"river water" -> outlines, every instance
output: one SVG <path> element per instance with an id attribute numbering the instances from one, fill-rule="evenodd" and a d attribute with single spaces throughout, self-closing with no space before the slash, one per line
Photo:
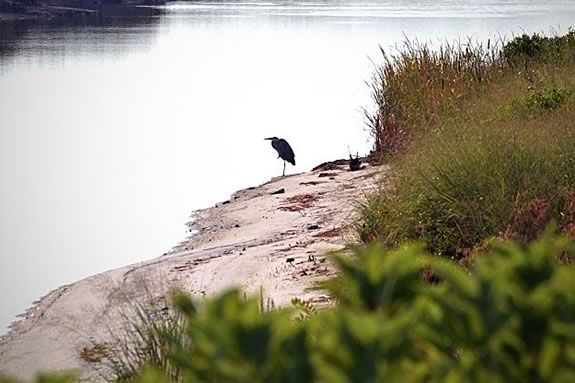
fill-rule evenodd
<path id="1" fill-rule="evenodd" d="M 363 126 L 361 107 L 370 107 L 368 81 L 379 57 L 378 45 L 389 50 L 407 37 L 436 44 L 440 41 L 471 38 L 480 40 L 526 32 L 566 31 L 575 20 L 575 3 L 571 0 L 467 0 L 257 1 L 177 2 L 163 8 L 161 14 L 142 17 L 114 18 L 61 24 L 0 26 L 0 333 L 36 299 L 57 287 L 96 273 L 161 255 L 186 236 L 184 225 L 191 211 L 226 199 L 234 190 L 263 183 L 282 172 L 282 164 L 264 136 L 286 137 L 296 152 L 297 167 L 288 166 L 289 173 L 306 171 L 321 162 L 347 156 L 348 149 L 364 154 L 370 150 L 369 136 Z"/>

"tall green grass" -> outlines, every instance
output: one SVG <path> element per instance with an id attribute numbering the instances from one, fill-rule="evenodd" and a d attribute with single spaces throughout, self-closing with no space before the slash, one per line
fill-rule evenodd
<path id="1" fill-rule="evenodd" d="M 432 52 L 426 45 L 408 45 L 400 55 L 386 59 L 377 73 L 373 86 L 380 117 L 373 126 L 377 149 L 395 154 L 390 160 L 392 167 L 392 187 L 369 196 L 358 208 L 360 218 L 355 227 L 359 238 L 366 243 L 378 237 L 391 246 L 410 239 L 423 239 L 433 253 L 458 258 L 465 257 L 492 235 L 525 240 L 534 239 L 549 221 L 555 220 L 563 230 L 571 218 L 565 210 L 575 189 L 575 47 L 575 33 L 572 29 L 566 36 L 549 38 L 522 36 L 506 44 L 465 46 L 458 45 Z M 388 140 L 385 121 L 394 120 L 394 129 L 403 132 L 403 142 Z"/>
<path id="2" fill-rule="evenodd" d="M 539 231 L 552 219 L 562 221 L 563 195 L 565 191 L 575 187 L 575 130 L 555 125 L 556 131 L 549 135 L 543 123 L 525 128 L 537 130 L 524 135 L 512 128 L 501 126 L 485 128 L 476 137 L 470 134 L 445 141 L 435 137 L 425 150 L 411 157 L 417 164 L 403 162 L 397 166 L 396 193 L 383 200 L 381 210 L 388 209 L 383 233 L 387 242 L 397 244 L 406 239 L 421 238 L 425 239 L 431 251 L 437 254 L 459 257 L 486 238 L 495 235 L 516 235 L 507 230 L 520 210 L 536 198 L 549 205 Z"/>

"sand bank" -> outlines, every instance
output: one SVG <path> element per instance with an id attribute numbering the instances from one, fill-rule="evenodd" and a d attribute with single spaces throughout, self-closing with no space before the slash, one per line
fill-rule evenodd
<path id="1" fill-rule="evenodd" d="M 367 165 L 358 171 L 350 172 L 346 164 L 331 165 L 306 173 L 278 178 L 260 186 L 239 191 L 232 195 L 229 201 L 222 202 L 213 207 L 195 212 L 189 225 L 192 236 L 178 245 L 169 253 L 151 260 L 102 273 L 52 291 L 24 314 L 23 319 L 13 325 L 10 333 L 0 339 L 0 372 L 30 379 L 39 370 L 76 369 L 83 378 L 96 378 L 93 366 L 80 358 L 81 350 L 92 345 L 91 340 L 105 340 L 109 329 L 120 322 L 120 310 L 131 302 L 151 295 L 161 297 L 174 287 L 186 290 L 196 296 L 208 296 L 231 286 L 238 286 L 248 293 L 258 293 L 262 288 L 266 299 L 272 300 L 277 307 L 286 304 L 294 297 L 317 303 L 326 303 L 330 298 L 323 293 L 312 288 L 317 281 L 333 275 L 334 271 L 325 253 L 343 246 L 347 236 L 346 226 L 352 218 L 353 202 L 375 186 L 378 175 L 386 174 L 384 168 Z"/>

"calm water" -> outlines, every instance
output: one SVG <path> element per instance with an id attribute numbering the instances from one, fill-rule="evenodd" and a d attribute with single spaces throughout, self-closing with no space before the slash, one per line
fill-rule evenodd
<path id="1" fill-rule="evenodd" d="M 162 15 L 120 20 L 114 19 L 55 26 L 0 26 L 0 332 L 33 301 L 56 287 L 102 271 L 158 256 L 185 237 L 185 225 L 191 210 L 225 200 L 234 190 L 261 183 L 281 174 L 282 166 L 264 137 L 277 136 L 288 138 L 296 153 L 297 166 L 288 172 L 304 172 L 320 162 L 346 156 L 348 149 L 365 153 L 371 148 L 362 124 L 361 107 L 369 105 L 367 81 L 373 68 L 369 58 L 378 59 L 378 44 L 388 49 L 407 37 L 434 42 L 470 36 L 479 39 L 514 33 L 564 30 L 575 21 L 575 3 L 571 0 L 513 0 L 501 1 L 451 0 L 325 1 L 274 1 L 177 3 L 166 7 Z"/>

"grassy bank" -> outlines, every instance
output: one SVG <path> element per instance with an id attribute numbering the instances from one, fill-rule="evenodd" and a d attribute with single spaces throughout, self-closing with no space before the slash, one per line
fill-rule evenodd
<path id="1" fill-rule="evenodd" d="M 369 119 L 379 153 L 388 157 L 393 169 L 393 188 L 370 195 L 360 206 L 361 218 L 355 229 L 365 243 L 378 238 L 393 247 L 405 240 L 424 240 L 431 252 L 459 259 L 465 258 L 492 236 L 524 240 L 534 239 L 550 221 L 555 221 L 563 232 L 572 233 L 575 217 L 575 31 L 571 30 L 562 37 L 521 36 L 505 44 L 472 44 L 448 46 L 435 51 L 424 45 L 408 42 L 401 54 L 393 57 L 386 56 L 373 81 L 373 93 L 378 109 Z"/>

